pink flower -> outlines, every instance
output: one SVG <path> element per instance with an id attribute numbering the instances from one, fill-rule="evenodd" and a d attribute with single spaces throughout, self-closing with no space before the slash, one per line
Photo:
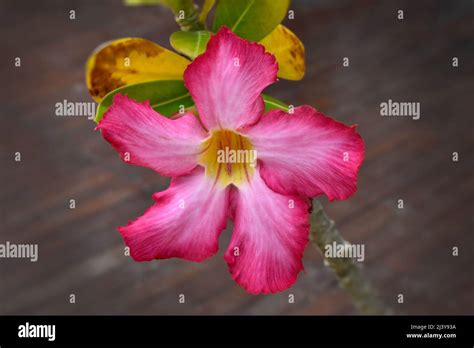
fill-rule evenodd
<path id="1" fill-rule="evenodd" d="M 139 103 L 121 95 L 116 95 L 112 106 L 97 126 L 106 140 L 124 157 L 126 152 L 130 157 L 128 163 L 149 167 L 163 175 L 172 177 L 170 188 L 152 195 L 156 203 L 136 220 L 119 229 L 135 260 L 144 261 L 177 257 L 194 261 L 202 261 L 218 252 L 218 237 L 226 225 L 229 217 L 234 223 L 232 238 L 225 254 L 225 260 L 235 281 L 250 293 L 271 293 L 281 291 L 291 286 L 303 268 L 302 258 L 309 234 L 309 197 L 325 194 L 330 200 L 347 198 L 356 191 L 357 173 L 363 159 L 364 149 L 363 141 L 355 130 L 326 116 L 309 106 L 296 107 L 291 115 L 277 109 L 264 114 L 264 104 L 261 95 L 262 90 L 277 80 L 277 63 L 272 55 L 264 52 L 264 46 L 240 39 L 227 28 L 222 28 L 209 42 L 206 52 L 194 60 L 185 71 L 184 81 L 197 107 L 199 119 L 190 112 L 177 119 L 169 119 L 155 112 L 148 103 Z M 242 155 L 257 154 L 258 162 L 223 160 L 219 156 L 224 152 Z"/>

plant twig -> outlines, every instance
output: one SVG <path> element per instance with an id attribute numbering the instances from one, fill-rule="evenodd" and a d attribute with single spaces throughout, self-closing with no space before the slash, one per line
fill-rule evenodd
<path id="1" fill-rule="evenodd" d="M 385 307 L 377 295 L 375 290 L 364 276 L 360 267 L 354 258 L 329 257 L 325 257 L 325 245 L 333 245 L 334 241 L 338 245 L 348 245 L 349 243 L 344 240 L 339 233 L 333 221 L 325 213 L 321 204 L 318 200 L 313 200 L 313 211 L 311 217 L 310 239 L 312 244 L 321 252 L 327 264 L 335 273 L 338 279 L 339 285 L 350 294 L 356 307 L 361 313 L 368 314 L 391 314 L 392 312 L 389 308 Z"/>
<path id="2" fill-rule="evenodd" d="M 203 30 L 204 26 L 199 20 L 199 13 L 198 6 L 194 4 L 193 0 L 161 0 L 160 3 L 165 6 L 171 9 L 175 17 L 175 19 L 182 31 L 190 31 Z"/>

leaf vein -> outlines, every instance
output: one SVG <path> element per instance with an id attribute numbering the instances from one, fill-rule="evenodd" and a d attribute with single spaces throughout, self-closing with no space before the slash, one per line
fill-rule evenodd
<path id="1" fill-rule="evenodd" d="M 246 8 L 242 13 L 234 24 L 231 29 L 234 33 L 235 31 L 235 30 L 242 20 L 246 14 L 253 5 L 255 1 L 256 0 L 251 0 L 248 4 Z"/>

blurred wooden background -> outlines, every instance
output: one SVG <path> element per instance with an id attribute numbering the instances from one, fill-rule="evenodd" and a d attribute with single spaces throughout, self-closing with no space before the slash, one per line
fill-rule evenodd
<path id="1" fill-rule="evenodd" d="M 158 7 L 125 8 L 120 1 L 0 1 L 1 52 L 1 164 L 0 243 L 39 243 L 39 261 L 0 259 L 0 314 L 356 314 L 349 297 L 339 289 L 334 275 L 323 264 L 321 256 L 309 245 L 304 256 L 305 271 L 290 290 L 270 296 L 250 296 L 233 282 L 222 256 L 230 237 L 230 229 L 222 234 L 220 253 L 202 264 L 173 259 L 140 264 L 123 255 L 124 243 L 115 228 L 140 215 L 152 203 L 151 194 L 167 187 L 168 180 L 147 169 L 123 164 L 113 149 L 94 130 L 93 122 L 84 117 L 55 117 L 55 103 L 64 101 L 90 101 L 84 82 L 84 64 L 91 50 L 104 41 L 127 36 L 144 37 L 168 47 L 168 35 L 178 29 L 170 13 Z M 401 314 L 466 314 L 474 312 L 473 229 L 473 119 L 474 8 L 473 1 L 310 1 L 294 0 L 295 19 L 284 22 L 305 42 L 307 57 L 307 76 L 300 82 L 280 81 L 266 92 L 293 105 L 309 104 L 346 123 L 357 124 L 366 144 L 366 159 L 361 169 L 358 193 L 347 201 L 330 203 L 322 199 L 328 213 L 337 223 L 346 240 L 366 245 L 365 273 L 379 289 L 383 299 Z M 380 117 L 379 104 L 388 100 L 421 102 L 421 119 Z M 14 57 L 22 57 L 22 68 L 14 68 Z M 404 10 L 405 20 L 396 20 L 397 9 Z M 350 57 L 350 67 L 342 67 L 342 57 Z M 178 294 L 186 294 L 186 304 L 178 304 Z M 20 164 L 13 161 L 17 150 L 23 155 Z M 397 210 L 397 199 L 404 199 L 405 209 Z M 76 210 L 69 210 L 69 199 L 76 199 Z M 454 151 L 459 152 L 459 163 L 450 160 Z M 452 57 L 459 57 L 459 67 L 452 68 Z M 76 10 L 76 21 L 68 18 L 70 9 Z M 295 304 L 288 304 L 288 294 L 295 294 Z M 76 304 L 69 304 L 69 294 L 76 294 Z M 397 294 L 404 294 L 404 304 L 397 304 Z M 459 247 L 459 257 L 452 256 L 452 247 Z"/>

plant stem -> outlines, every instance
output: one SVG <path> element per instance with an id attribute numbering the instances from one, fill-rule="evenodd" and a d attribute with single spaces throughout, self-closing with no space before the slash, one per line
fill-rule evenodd
<path id="1" fill-rule="evenodd" d="M 339 285 L 350 294 L 356 307 L 361 313 L 374 315 L 377 314 L 390 314 L 393 312 L 383 304 L 376 293 L 375 289 L 371 285 L 367 279 L 363 276 L 361 268 L 354 258 L 328 257 L 325 256 L 325 246 L 335 244 L 349 245 L 349 243 L 343 239 L 335 226 L 334 221 L 329 218 L 324 211 L 321 203 L 317 200 L 313 200 L 313 211 L 311 217 L 310 240 L 313 245 L 320 251 L 324 258 L 326 263 L 335 273 L 338 279 Z"/>
<path id="2" fill-rule="evenodd" d="M 198 6 L 194 4 L 193 0 L 161 0 L 162 4 L 167 7 L 170 8 L 174 15 L 177 23 L 180 27 L 182 31 L 190 31 L 203 30 L 204 28 L 203 24 L 199 22 L 199 15 Z"/>

